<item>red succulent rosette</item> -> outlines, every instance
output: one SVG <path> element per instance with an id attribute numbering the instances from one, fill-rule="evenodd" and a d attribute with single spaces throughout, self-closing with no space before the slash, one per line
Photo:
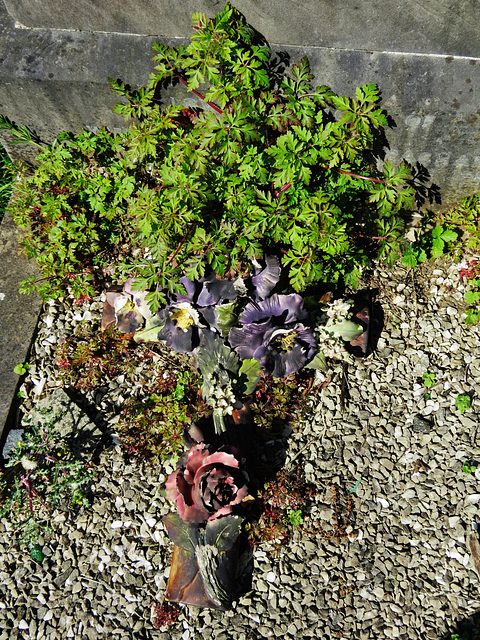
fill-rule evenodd
<path id="1" fill-rule="evenodd" d="M 202 442 L 194 446 L 182 456 L 177 466 L 177 470 L 168 477 L 166 485 L 166 495 L 175 504 L 181 518 L 186 521 L 194 523 L 206 522 L 231 513 L 234 506 L 239 504 L 248 494 L 247 476 L 242 469 L 238 451 L 232 447 L 225 447 L 211 454 Z"/>

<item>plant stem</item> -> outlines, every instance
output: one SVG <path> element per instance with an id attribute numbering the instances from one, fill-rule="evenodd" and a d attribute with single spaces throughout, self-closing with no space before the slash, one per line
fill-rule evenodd
<path id="1" fill-rule="evenodd" d="M 177 248 L 173 254 L 168 261 L 167 264 L 168 265 L 171 263 L 180 250 L 191 231 L 196 222 L 195 221 L 190 224 L 190 225 Z"/>
<path id="2" fill-rule="evenodd" d="M 383 184 L 388 186 L 388 182 L 382 180 L 360 175 L 340 169 L 333 167 L 333 168 L 328 165 L 322 165 L 327 169 L 338 171 L 338 172 L 352 177 L 369 181 L 376 183 Z M 210 102 L 205 100 L 204 96 L 195 90 L 189 90 L 205 102 L 219 114 L 223 114 L 223 110 L 218 107 L 214 104 Z M 177 78 L 182 82 L 182 84 L 188 88 L 188 83 L 176 73 Z M 285 187 L 280 190 L 281 191 L 285 190 Z"/>
<path id="3" fill-rule="evenodd" d="M 214 104 L 206 100 L 204 96 L 197 91 L 193 89 L 190 90 L 195 95 L 201 99 L 218 113 L 223 115 L 223 110 Z M 182 82 L 182 84 L 188 88 L 188 83 L 182 78 L 181 78 L 179 74 L 176 74 L 177 78 Z"/>

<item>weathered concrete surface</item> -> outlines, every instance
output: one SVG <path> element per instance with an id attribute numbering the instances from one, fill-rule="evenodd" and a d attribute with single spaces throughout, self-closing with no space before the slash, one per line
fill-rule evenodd
<path id="1" fill-rule="evenodd" d="M 25 362 L 32 340 L 41 306 L 41 301 L 36 295 L 22 296 L 18 293 L 19 281 L 38 273 L 33 263 L 18 255 L 18 241 L 19 233 L 10 215 L 6 214 L 0 226 L 0 262 L 2 273 L 0 280 L 0 439 L 15 398 L 19 377 L 13 370 L 16 365 Z"/>
<path id="2" fill-rule="evenodd" d="M 232 3 L 244 14 L 247 20 L 273 44 L 364 50 L 465 55 L 480 55 L 478 4 L 475 0 L 236 0 Z M 224 7 L 226 2 L 217 0 L 97 0 L 34 0 L 5 0 L 8 11 L 15 20 L 28 27 L 129 33 L 147 35 L 189 37 L 191 32 L 191 12 L 203 12 L 211 17 Z"/>
<path id="3" fill-rule="evenodd" d="M 471 19 L 474 2 L 378 2 L 360 3 L 344 0 L 341 11 L 338 1 L 288 3 L 289 18 L 277 5 L 251 1 L 237 3 L 252 24 L 267 36 L 275 50 L 288 52 L 292 62 L 307 54 L 317 83 L 330 85 L 336 92 L 352 95 L 357 84 L 377 82 L 381 88 L 385 106 L 397 125 L 388 134 L 390 146 L 389 156 L 395 161 L 405 158 L 413 163 L 420 162 L 430 171 L 433 181 L 440 186 L 444 207 L 480 189 L 480 56 L 480 38 L 469 37 L 479 29 L 480 21 Z M 156 39 L 173 46 L 185 43 L 183 39 L 100 32 L 17 28 L 0 1 L 0 113 L 32 128 L 44 139 L 51 140 L 59 131 L 106 126 L 115 129 L 125 127 L 123 120 L 110 111 L 117 97 L 109 90 L 107 77 L 120 78 L 133 85 L 144 84 L 153 68 L 150 44 Z M 151 10 L 150 28 L 164 34 L 174 27 L 165 26 L 175 19 L 176 33 L 190 34 L 187 18 L 192 8 L 188 2 L 179 6 L 135 0 L 136 16 Z M 54 22 L 64 15 L 55 2 L 8 1 L 9 10 L 20 18 L 20 10 L 30 10 L 32 22 L 48 14 Z M 385 33 L 399 46 L 436 53 L 415 53 L 378 50 L 366 50 L 370 45 L 386 46 Z M 94 6 L 104 8 L 104 3 L 86 1 L 72 4 L 69 14 L 67 3 L 59 3 L 67 16 L 87 5 L 92 10 L 92 21 L 95 16 Z M 188 100 L 198 102 L 195 97 L 176 87 L 165 93 L 165 102 Z M 213 15 L 221 6 L 205 0 L 194 6 Z M 303 32 L 287 36 L 298 16 L 303 16 Z M 13 157 L 24 157 L 26 145 L 11 147 L 5 144 Z M 120 15 L 119 4 L 108 3 L 112 16 Z M 359 23 L 354 20 L 357 4 L 363 8 Z M 294 46 L 285 42 L 303 40 L 309 46 Z M 122 3 L 125 15 L 133 19 L 127 3 Z M 333 17 L 328 29 L 321 15 Z M 373 17 L 381 12 L 386 25 Z M 350 14 L 349 30 L 342 21 Z M 458 33 L 459 25 L 465 28 L 464 38 Z M 315 20 L 304 12 L 310 7 Z M 164 18 L 158 18 L 160 7 Z M 445 55 L 437 54 L 443 47 Z M 405 14 L 401 21 L 398 12 Z M 399 21 L 392 23 L 392 15 Z M 103 26 L 92 22 L 90 26 Z"/>

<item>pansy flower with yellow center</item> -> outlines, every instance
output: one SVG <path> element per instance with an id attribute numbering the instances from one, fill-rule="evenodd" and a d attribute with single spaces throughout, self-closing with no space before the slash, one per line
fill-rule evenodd
<path id="1" fill-rule="evenodd" d="M 283 295 L 274 294 L 265 300 L 253 303 L 249 303 L 239 317 L 240 327 L 231 329 L 229 336 L 231 345 L 242 359 L 252 358 L 258 360 L 263 369 L 277 378 L 285 377 L 303 367 L 313 356 L 316 350 L 316 344 L 314 336 L 311 330 L 300 322 L 306 318 L 307 314 L 303 307 L 303 298 L 297 294 Z"/>

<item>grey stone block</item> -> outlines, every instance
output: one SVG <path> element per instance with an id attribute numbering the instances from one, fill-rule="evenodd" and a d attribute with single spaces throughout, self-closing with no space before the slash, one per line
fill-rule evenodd
<path id="1" fill-rule="evenodd" d="M 287 52 L 293 62 L 305 55 L 309 56 L 316 83 L 329 85 L 339 94 L 353 95 L 356 85 L 375 82 L 381 87 L 385 107 L 397 125 L 387 135 L 390 147 L 388 155 L 395 163 L 404 158 L 414 164 L 418 162 L 424 165 L 440 188 L 444 208 L 461 198 L 480 190 L 480 119 L 480 58 L 418 53 L 349 49 L 312 45 L 307 46 L 275 45 L 275 50 Z M 110 111 L 117 98 L 109 89 L 107 77 L 119 78 L 135 87 L 144 84 L 153 68 L 150 47 L 155 38 L 128 34 L 15 28 L 12 18 L 4 12 L 0 41 L 0 113 L 32 128 L 45 140 L 50 141 L 62 130 L 78 131 L 83 127 L 93 130 L 104 125 L 114 130 L 122 130 L 126 123 Z M 178 86 L 163 93 L 164 103 L 177 102 L 200 104 L 199 99 Z M 9 146 L 7 141 L 6 147 L 14 158 L 28 158 L 28 145 Z M 251 11 L 250 22 L 261 30 L 262 22 L 260 12 Z M 185 41 L 172 38 L 157 38 L 165 44 L 177 46 Z M 311 30 L 305 30 L 305 41 L 309 42 Z M 472 42 L 467 45 L 475 52 L 477 44 Z M 345 2 L 344 12 L 348 12 L 349 2 Z"/>
<path id="2" fill-rule="evenodd" d="M 24 428 L 20 429 L 12 429 L 8 432 L 2 451 L 2 456 L 5 461 L 11 456 L 12 451 L 16 446 L 18 441 L 22 439 L 24 432 Z"/>
<path id="3" fill-rule="evenodd" d="M 0 226 L 0 264 L 2 268 L 2 275 L 0 279 L 0 395 L 0 437 L 15 398 L 19 377 L 14 371 L 15 366 L 26 361 L 41 307 L 41 302 L 37 295 L 20 295 L 18 291 L 19 281 L 31 275 L 38 274 L 34 264 L 18 254 L 18 243 L 19 233 L 10 215 L 6 214 Z"/>
<path id="4" fill-rule="evenodd" d="M 478 3 L 473 0 L 372 0 L 366 2 L 355 0 L 305 0 L 294 2 L 290 0 L 235 0 L 233 4 L 259 32 L 263 34 L 272 45 L 306 46 L 365 51 L 388 51 L 473 56 L 480 55 L 480 44 L 478 22 Z M 191 12 L 203 12 L 211 18 L 226 5 L 218 0 L 111 0 L 77 0 L 73 3 L 66 0 L 5 0 L 8 12 L 18 22 L 28 27 L 37 28 L 127 33 L 131 34 L 185 37 L 191 36 Z"/>

